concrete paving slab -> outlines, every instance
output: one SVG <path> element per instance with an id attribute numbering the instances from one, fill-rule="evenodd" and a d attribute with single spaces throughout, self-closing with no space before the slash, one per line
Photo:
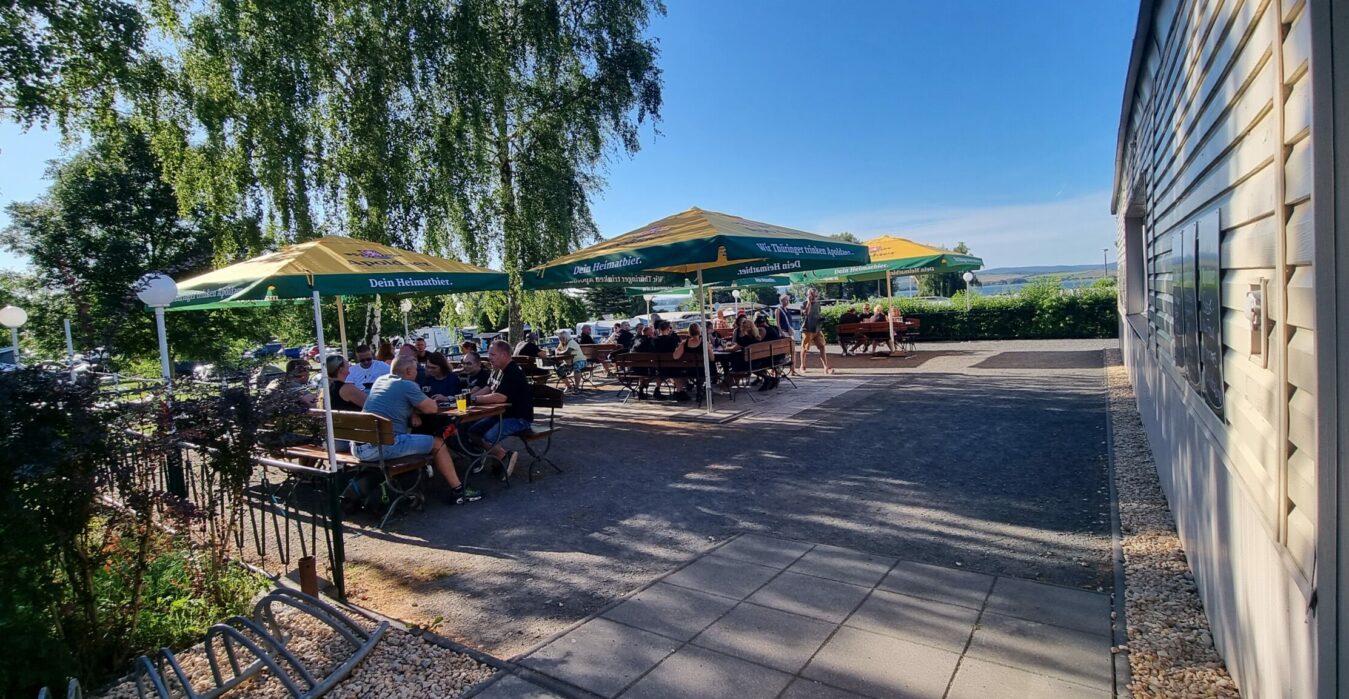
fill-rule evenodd
<path id="1" fill-rule="evenodd" d="M 792 679 L 790 675 L 723 654 L 692 646 L 686 646 L 661 664 L 621 695 L 625 699 L 704 699 L 708 697 L 734 697 L 738 699 L 774 699 Z"/>
<path id="2" fill-rule="evenodd" d="M 617 606 L 605 612 L 603 617 L 682 641 L 687 641 L 729 610 L 737 603 L 731 599 L 663 583 L 657 583 Z"/>
<path id="3" fill-rule="evenodd" d="M 863 699 L 862 696 L 826 685 L 819 682 L 802 678 L 798 678 L 780 695 L 780 699 Z"/>
<path id="4" fill-rule="evenodd" d="M 716 550 L 717 555 L 771 567 L 784 568 L 790 565 L 811 548 L 810 544 L 756 535 L 748 534 L 739 537 Z"/>
<path id="5" fill-rule="evenodd" d="M 1105 594 L 1067 588 L 1030 581 L 1007 578 L 998 578 L 987 605 L 988 610 L 998 614 L 1100 634 L 1108 637 L 1110 633 L 1110 597 Z"/>
<path id="6" fill-rule="evenodd" d="M 517 676 L 507 674 L 494 681 L 475 696 L 475 699 L 565 699 L 559 695 L 529 682 Z"/>
<path id="7" fill-rule="evenodd" d="M 695 644 L 792 673 L 799 672 L 835 629 L 834 624 L 750 604 L 742 604 L 693 639 Z"/>
<path id="8" fill-rule="evenodd" d="M 849 627 L 842 627 L 800 674 L 804 677 L 874 697 L 901 697 L 917 699 L 941 699 L 959 660 L 958 654 Z"/>
<path id="9" fill-rule="evenodd" d="M 819 619 L 837 624 L 843 621 L 870 592 L 866 587 L 811 576 L 795 574 L 788 570 L 747 598 L 751 603 Z"/>
<path id="10" fill-rule="evenodd" d="M 522 664 L 545 674 L 606 697 L 612 697 L 678 648 L 678 643 L 652 633 L 601 618 L 591 620 L 525 658 Z"/>
<path id="11" fill-rule="evenodd" d="M 875 590 L 845 623 L 850 626 L 913 642 L 934 646 L 959 653 L 964 650 L 979 614 L 979 610 Z"/>
<path id="12" fill-rule="evenodd" d="M 982 617 L 966 656 L 1011 666 L 1036 674 L 1045 675 L 1099 689 L 1109 690 L 1113 682 L 1112 662 L 1109 638 L 1090 633 L 986 612 Z"/>
<path id="13" fill-rule="evenodd" d="M 878 586 L 883 590 L 977 609 L 982 607 L 994 582 L 994 577 L 969 571 L 908 561 L 900 561 L 886 576 Z"/>
<path id="14" fill-rule="evenodd" d="M 780 571 L 776 569 L 713 554 L 705 556 L 682 569 L 664 578 L 664 582 L 701 591 L 738 599 L 743 599 L 761 586 Z"/>
<path id="15" fill-rule="evenodd" d="M 819 545 L 802 557 L 799 561 L 789 568 L 790 572 L 812 575 L 842 582 L 870 587 L 882 579 L 897 559 L 869 555 L 847 549 L 831 546 Z"/>
<path id="16" fill-rule="evenodd" d="M 989 699 L 993 697 L 1051 697 L 1055 699 L 1109 699 L 1111 692 L 1082 686 L 1054 678 L 967 657 L 962 662 L 946 699 Z"/>

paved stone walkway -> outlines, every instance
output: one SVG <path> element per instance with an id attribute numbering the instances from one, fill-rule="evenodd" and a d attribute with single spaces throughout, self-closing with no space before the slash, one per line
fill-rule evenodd
<path id="1" fill-rule="evenodd" d="M 1113 696 L 1109 595 L 865 554 L 844 548 L 743 534 L 706 553 L 516 661 L 521 665 L 548 678 L 535 685 L 520 676 L 503 675 L 477 695 L 486 699 L 569 696 L 783 698 L 910 697 L 962 699 L 1005 697 L 1105 698 Z"/>

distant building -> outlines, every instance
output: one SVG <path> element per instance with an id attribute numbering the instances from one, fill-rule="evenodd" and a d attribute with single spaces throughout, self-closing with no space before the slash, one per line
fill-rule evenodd
<path id="1" fill-rule="evenodd" d="M 1113 211 L 1118 217 L 1122 338 L 1125 358 L 1166 491 L 1214 632 L 1214 641 L 1246 697 L 1349 697 L 1349 607 L 1344 591 L 1349 442 L 1349 301 L 1349 276 L 1339 285 L 1340 271 L 1349 272 L 1349 3 L 1324 0 L 1142 1 L 1119 129 Z"/>

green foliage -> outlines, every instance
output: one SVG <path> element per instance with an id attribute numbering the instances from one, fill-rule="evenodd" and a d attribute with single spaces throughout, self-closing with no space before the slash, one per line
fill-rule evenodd
<path id="1" fill-rule="evenodd" d="M 12 411 L 0 433 L 0 570 L 0 635 L 25 642 L 24 653 L 0 654 L 0 687 L 6 695 L 32 695 L 39 684 L 63 685 L 65 676 L 79 677 L 88 687 L 106 680 L 136 654 L 195 639 L 206 626 L 242 609 L 263 582 L 229 562 L 243 507 L 213 502 L 222 511 L 206 513 L 160 490 L 162 471 L 178 452 L 159 424 L 158 397 L 109 405 L 91 381 L 70 382 L 65 375 L 27 369 L 0 376 L 0 401 L 25 409 Z M 174 415 L 183 422 L 178 434 L 207 446 L 195 486 L 205 493 L 240 492 L 252 469 L 251 457 L 273 433 L 259 428 L 270 418 L 285 426 L 286 413 L 275 406 L 259 406 L 245 389 L 231 389 L 205 397 L 184 396 L 176 403 Z M 210 519 L 213 526 L 197 527 L 203 519 Z M 133 428 L 146 437 L 128 437 Z"/>
<path id="2" fill-rule="evenodd" d="M 1114 276 L 1104 276 L 1096 279 L 1092 284 L 1092 288 L 1103 289 L 1115 289 L 1117 286 L 1117 278 Z"/>
<path id="3" fill-rule="evenodd" d="M 137 69 L 137 56 L 145 42 L 146 22 L 134 2 L 115 0 L 18 0 L 0 5 L 0 111 L 25 126 L 50 121 L 53 117 L 64 127 L 75 121 L 111 112 L 119 88 L 144 79 Z"/>
<path id="4" fill-rule="evenodd" d="M 1113 338 L 1118 334 L 1117 299 L 1112 290 L 1084 289 L 1073 293 L 1048 293 L 1038 290 L 1014 296 L 974 296 L 971 300 L 971 310 L 966 312 L 962 293 L 950 303 L 934 303 L 903 298 L 880 299 L 885 306 L 898 305 L 906 317 L 920 318 L 922 339 L 927 340 L 1045 339 L 1074 338 Z M 836 341 L 838 318 L 849 307 L 859 310 L 861 304 L 839 304 L 822 309 L 821 325 L 831 341 Z"/>
<path id="5" fill-rule="evenodd" d="M 591 317 L 597 319 L 607 315 L 624 318 L 643 313 L 645 308 L 639 310 L 640 298 L 636 297 L 629 297 L 621 287 L 598 287 L 585 291 L 585 300 Z"/>
<path id="6" fill-rule="evenodd" d="M 32 278 L 12 277 L 5 286 L 30 310 L 38 311 L 26 334 L 48 355 L 64 355 L 63 318 L 71 318 L 78 351 L 102 345 L 123 356 L 154 355 L 157 348 L 153 318 L 135 296 L 137 280 L 148 271 L 161 271 L 179 278 L 211 268 L 212 233 L 181 216 L 173 189 L 160 179 L 160 165 L 144 136 L 126 125 L 104 135 L 66 161 L 56 164 L 48 173 L 53 183 L 45 196 L 33 202 L 10 204 L 11 223 L 0 235 L 0 244 L 31 259 Z M 216 311 L 195 315 L 191 324 L 169 323 L 170 346 L 183 357 L 214 358 L 236 353 L 241 339 L 252 335 L 255 314 Z"/>

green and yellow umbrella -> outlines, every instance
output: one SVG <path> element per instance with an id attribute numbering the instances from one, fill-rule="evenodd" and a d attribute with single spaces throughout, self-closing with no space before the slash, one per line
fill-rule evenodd
<path id="1" fill-rule="evenodd" d="M 179 295 L 167 310 L 192 310 L 245 307 L 281 301 L 310 299 L 315 293 L 328 297 L 383 294 L 390 295 L 430 295 L 507 289 L 507 274 L 489 269 L 347 237 L 329 236 L 291 246 L 219 269 L 179 283 Z"/>
<path id="2" fill-rule="evenodd" d="M 528 270 L 523 283 L 527 289 L 577 288 L 612 286 L 666 288 L 684 286 L 697 281 L 700 272 L 704 282 L 717 282 L 866 263 L 868 259 L 865 247 L 793 229 L 750 220 L 732 215 L 694 208 Z"/>
<path id="3" fill-rule="evenodd" d="M 732 215 L 694 208 L 528 270 L 523 283 L 526 289 L 578 288 L 609 286 L 671 288 L 695 283 L 699 289 L 700 314 L 705 313 L 703 291 L 707 282 L 725 282 L 869 262 L 866 247 L 801 231 L 745 219 Z M 710 375 L 709 343 L 703 343 L 704 372 Z M 706 382 L 706 410 L 712 411 L 711 381 Z"/>
<path id="4" fill-rule="evenodd" d="M 791 274 L 792 281 L 797 283 L 814 284 L 870 281 L 888 279 L 891 274 L 900 276 L 933 273 L 960 272 L 976 270 L 983 266 L 982 259 L 921 244 L 907 239 L 891 236 L 882 236 L 865 242 L 871 256 L 868 264 L 800 272 Z"/>

